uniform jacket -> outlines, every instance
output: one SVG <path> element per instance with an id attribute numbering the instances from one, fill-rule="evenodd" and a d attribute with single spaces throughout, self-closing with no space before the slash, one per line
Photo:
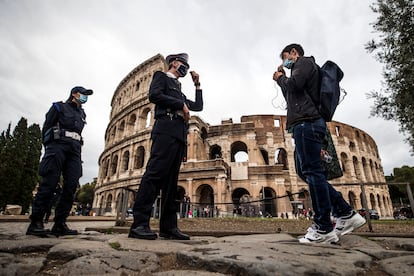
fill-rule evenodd
<path id="1" fill-rule="evenodd" d="M 171 78 L 165 73 L 157 70 L 154 75 L 149 90 L 149 100 L 155 104 L 155 123 L 153 127 L 152 134 L 167 134 L 185 142 L 187 138 L 187 133 L 188 127 L 182 118 L 177 116 L 173 118 L 168 117 L 166 113 L 174 113 L 178 111 L 182 111 L 184 102 L 191 111 L 201 111 L 203 108 L 202 90 L 196 90 L 195 101 L 188 100 L 185 95 L 181 91 L 181 85 L 177 79 Z"/>
<path id="2" fill-rule="evenodd" d="M 320 80 L 318 67 L 313 57 L 299 57 L 291 69 L 291 75 L 289 78 L 283 75 L 278 78 L 277 82 L 281 89 L 287 103 L 287 127 L 288 129 L 301 122 L 317 119 L 321 117 L 317 108 L 319 101 L 319 96 Z"/>
<path id="3" fill-rule="evenodd" d="M 61 102 L 55 102 L 46 114 L 46 118 L 42 130 L 43 137 L 45 138 L 46 132 L 52 128 L 58 126 L 61 132 L 61 139 L 59 139 L 59 142 L 72 142 L 73 139 L 63 136 L 63 131 L 77 132 L 80 136 L 86 122 L 86 115 L 82 107 L 72 102 L 67 103 Z"/>

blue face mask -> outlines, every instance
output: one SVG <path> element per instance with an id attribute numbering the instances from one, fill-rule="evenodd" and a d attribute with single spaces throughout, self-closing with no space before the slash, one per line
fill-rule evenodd
<path id="1" fill-rule="evenodd" d="M 88 96 L 86 95 L 81 94 L 79 98 L 79 102 L 82 104 L 86 103 L 88 99 Z"/>
<path id="2" fill-rule="evenodd" d="M 284 59 L 283 65 L 285 68 L 290 69 L 291 69 L 294 63 L 293 60 L 286 59 L 285 61 Z"/>

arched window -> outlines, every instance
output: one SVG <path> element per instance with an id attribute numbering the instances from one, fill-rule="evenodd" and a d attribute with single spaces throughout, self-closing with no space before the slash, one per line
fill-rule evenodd
<path id="1" fill-rule="evenodd" d="M 115 174 L 117 170 L 118 159 L 118 155 L 115 155 L 112 160 L 111 167 L 111 175 L 115 175 Z"/>
<path id="2" fill-rule="evenodd" d="M 125 151 L 127 152 L 124 152 L 122 160 L 122 169 L 123 171 L 127 171 L 129 166 L 129 159 L 130 155 L 129 151 Z"/>
<path id="3" fill-rule="evenodd" d="M 210 159 L 213 159 L 222 158 L 222 151 L 220 146 L 218 145 L 213 145 L 212 147 L 211 145 L 210 152 Z"/>
<path id="4" fill-rule="evenodd" d="M 231 162 L 244 162 L 248 161 L 248 156 L 247 145 L 244 143 L 240 141 L 236 141 L 238 142 L 234 142 L 231 146 Z"/>
<path id="5" fill-rule="evenodd" d="M 136 151 L 134 162 L 134 169 L 139 169 L 143 167 L 144 165 L 145 154 L 145 150 L 143 146 L 139 146 Z"/>
<path id="6" fill-rule="evenodd" d="M 288 169 L 288 165 L 287 152 L 284 148 L 278 148 L 275 152 L 275 164 L 283 164 L 283 169 L 286 170 Z"/>

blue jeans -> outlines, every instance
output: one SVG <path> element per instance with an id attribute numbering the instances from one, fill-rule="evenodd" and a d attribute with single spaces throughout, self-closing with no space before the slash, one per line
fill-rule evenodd
<path id="1" fill-rule="evenodd" d="M 322 119 L 318 119 L 313 121 L 308 121 L 302 122 L 294 126 L 293 131 L 293 135 L 295 142 L 295 162 L 297 173 L 308 185 L 312 201 L 312 206 L 315 213 L 314 218 L 314 223 L 318 225 L 320 230 L 327 231 L 332 231 L 333 227 L 330 216 L 332 210 L 334 216 L 343 216 L 349 214 L 352 210 L 349 204 L 343 199 L 342 195 L 333 188 L 331 184 L 327 182 L 326 177 L 321 165 L 321 159 L 320 154 L 323 142 L 326 132 L 326 122 Z"/>

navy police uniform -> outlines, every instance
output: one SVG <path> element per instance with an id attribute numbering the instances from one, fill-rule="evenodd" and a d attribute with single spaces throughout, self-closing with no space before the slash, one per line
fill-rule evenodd
<path id="1" fill-rule="evenodd" d="M 59 200 L 56 205 L 54 223 L 52 230 L 52 234 L 77 234 L 76 230 L 70 230 L 66 225 L 66 220 L 71 210 L 75 194 L 82 172 L 81 149 L 83 143 L 81 135 L 83 129 L 86 122 L 86 115 L 81 105 L 72 101 L 72 95 L 67 102 L 58 102 L 54 103 L 47 113 L 42 131 L 43 143 L 45 148 L 45 152 L 39 167 L 39 174 L 42 178 L 32 206 L 31 223 L 26 234 L 41 236 L 48 233 L 43 228 L 42 220 L 53 197 L 53 195 L 60 180 L 60 176 L 63 175 L 63 185 Z M 82 87 L 76 87 L 72 89 L 71 94 L 78 92 L 85 95 L 91 95 L 93 92 Z"/>
<path id="2" fill-rule="evenodd" d="M 155 122 L 151 134 L 152 144 L 150 158 L 148 162 L 138 190 L 133 208 L 134 221 L 129 236 L 135 238 L 152 239 L 156 239 L 156 234 L 149 230 L 149 223 L 153 204 L 161 189 L 161 201 L 160 236 L 166 235 L 177 229 L 177 217 L 178 205 L 176 200 L 177 190 L 177 184 L 180 166 L 186 150 L 186 145 L 188 125 L 184 118 L 182 110 L 185 103 L 190 111 L 201 111 L 203 107 L 202 90 L 196 89 L 195 101 L 188 100 L 181 91 L 181 86 L 179 82 L 171 73 L 158 71 L 154 75 L 150 86 L 149 95 L 149 100 L 155 104 Z M 179 237 L 183 237 L 179 232 Z"/>

